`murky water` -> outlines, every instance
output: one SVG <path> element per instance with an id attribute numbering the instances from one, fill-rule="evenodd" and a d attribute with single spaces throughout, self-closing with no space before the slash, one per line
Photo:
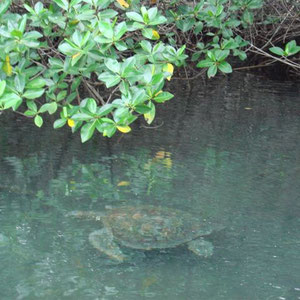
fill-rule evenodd
<path id="1" fill-rule="evenodd" d="M 53 131 L 50 123 L 40 130 L 16 116 L 0 115 L 0 299 L 115 299 L 130 300 L 151 298 L 161 300 L 228 299 L 232 300 L 277 299 L 300 299 L 300 86 L 290 82 L 280 83 L 249 75 L 237 74 L 233 76 L 205 82 L 200 80 L 181 86 L 176 82 L 172 88 L 177 97 L 159 108 L 154 128 L 146 128 L 141 121 L 130 135 L 117 136 L 110 140 L 98 136 L 84 145 L 80 144 L 79 135 L 71 135 L 68 129 Z M 206 238 L 214 244 L 214 255 L 208 258 L 198 257 L 184 247 L 146 252 L 124 249 L 135 258 L 126 263 L 117 264 L 93 248 L 88 241 L 88 234 L 101 228 L 101 224 L 93 221 L 65 217 L 66 213 L 75 210 L 88 210 L 103 211 L 108 208 L 128 204 L 137 206 L 143 204 L 159 205 L 192 211 L 196 214 L 209 216 L 224 228 Z"/>

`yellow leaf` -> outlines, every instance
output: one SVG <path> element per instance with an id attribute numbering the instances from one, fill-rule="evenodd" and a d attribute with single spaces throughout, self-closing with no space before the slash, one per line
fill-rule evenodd
<path id="1" fill-rule="evenodd" d="M 118 3 L 123 7 L 128 8 L 129 6 L 129 4 L 124 0 L 117 0 Z"/>
<path id="2" fill-rule="evenodd" d="M 145 113 L 144 116 L 145 121 L 146 119 L 147 124 L 151 124 L 154 119 L 154 114 L 149 113 Z"/>
<path id="3" fill-rule="evenodd" d="M 158 151 L 155 156 L 155 158 L 162 159 L 165 157 L 165 151 Z"/>
<path id="4" fill-rule="evenodd" d="M 165 168 L 171 169 L 172 167 L 172 162 L 171 158 L 168 157 L 164 159 L 164 165 L 167 167 Z"/>
<path id="5" fill-rule="evenodd" d="M 71 25 L 77 25 L 79 22 L 79 20 L 75 19 L 73 20 L 72 20 L 68 23 Z"/>
<path id="6" fill-rule="evenodd" d="M 72 59 L 74 59 L 80 55 L 82 54 L 79 52 L 77 53 L 72 56 Z"/>
<path id="7" fill-rule="evenodd" d="M 161 90 L 155 94 L 154 97 L 158 96 L 161 92 L 162 94 L 162 90 Z"/>
<path id="8" fill-rule="evenodd" d="M 155 73 L 155 65 L 152 65 L 152 73 L 151 71 L 152 77 Z"/>
<path id="9" fill-rule="evenodd" d="M 7 76 L 11 76 L 12 74 L 12 66 L 10 64 L 10 60 L 9 55 L 6 55 L 5 61 L 2 67 L 2 69 L 6 74 Z"/>
<path id="10" fill-rule="evenodd" d="M 171 157 L 171 152 L 165 152 L 165 156 L 167 157 Z"/>
<path id="11" fill-rule="evenodd" d="M 117 186 L 129 186 L 130 184 L 130 182 L 128 181 L 122 181 L 118 183 Z"/>
<path id="12" fill-rule="evenodd" d="M 153 37 L 156 39 L 159 39 L 160 37 L 159 33 L 155 30 L 152 30 Z"/>
<path id="13" fill-rule="evenodd" d="M 171 81 L 169 80 L 171 80 L 171 76 L 172 76 L 174 70 L 174 66 L 170 63 L 168 63 L 163 67 L 163 71 L 165 71 L 171 74 L 171 75 L 167 77 L 167 80 Z"/>
<path id="14" fill-rule="evenodd" d="M 68 119 L 67 122 L 68 126 L 72 128 L 73 126 L 74 128 L 75 124 L 74 120 L 70 119 Z"/>
<path id="15" fill-rule="evenodd" d="M 120 132 L 125 133 L 127 133 L 131 131 L 131 128 L 128 126 L 117 126 L 117 128 Z"/>

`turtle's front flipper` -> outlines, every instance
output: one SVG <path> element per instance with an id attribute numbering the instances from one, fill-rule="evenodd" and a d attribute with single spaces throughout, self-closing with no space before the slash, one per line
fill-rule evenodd
<path id="1" fill-rule="evenodd" d="M 192 241 L 188 242 L 188 249 L 195 253 L 195 254 L 199 256 L 208 257 L 212 255 L 213 253 L 213 245 L 209 241 L 205 241 L 203 238 L 199 238 Z"/>
<path id="2" fill-rule="evenodd" d="M 106 228 L 101 228 L 103 229 L 92 232 L 89 236 L 89 240 L 92 245 L 98 250 L 103 253 L 104 253 L 113 259 L 122 262 L 127 258 L 121 251 L 117 244 L 113 241 L 113 236 L 110 230 Z"/>

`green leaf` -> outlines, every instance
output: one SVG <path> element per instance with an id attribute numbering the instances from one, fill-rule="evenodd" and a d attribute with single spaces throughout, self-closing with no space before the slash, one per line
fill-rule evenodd
<path id="1" fill-rule="evenodd" d="M 191 30 L 195 23 L 195 19 L 191 18 L 187 19 L 185 19 L 176 21 L 176 26 L 181 30 L 183 31 L 181 32 L 186 32 L 190 30 Z"/>
<path id="2" fill-rule="evenodd" d="M 145 104 L 140 104 L 135 106 L 135 110 L 136 112 L 141 114 L 145 114 L 151 111 L 151 108 Z"/>
<path id="3" fill-rule="evenodd" d="M 106 115 L 110 113 L 114 108 L 115 107 L 111 104 L 106 104 L 104 105 L 99 109 L 97 113 L 99 117 L 100 116 L 101 117 Z"/>
<path id="4" fill-rule="evenodd" d="M 93 114 L 95 114 L 97 109 L 97 105 L 96 101 L 92 98 L 89 98 L 87 101 L 87 106 L 86 106 L 89 111 Z"/>
<path id="5" fill-rule="evenodd" d="M 4 106 L 4 109 L 13 108 L 13 110 L 17 109 L 20 105 L 22 102 L 22 98 L 18 95 L 14 93 L 4 93 L 0 99 L 0 104 Z"/>
<path id="6" fill-rule="evenodd" d="M 284 50 L 279 47 L 272 47 L 268 49 L 270 50 L 270 51 L 275 54 L 280 56 L 284 56 L 285 53 Z"/>
<path id="7" fill-rule="evenodd" d="M 215 16 L 217 16 L 221 15 L 221 14 L 223 11 L 224 7 L 222 5 L 218 5 L 216 11 Z"/>
<path id="8" fill-rule="evenodd" d="M 100 14 L 100 19 L 104 20 L 107 19 L 111 19 L 115 17 L 118 13 L 115 10 L 111 9 L 108 9 L 100 11 L 99 16 Z M 98 5 L 98 11 L 100 8 Z M 107 1 L 109 3 L 111 2 L 109 1 L 111 0 Z M 98 4 L 99 5 L 99 1 Z"/>
<path id="9" fill-rule="evenodd" d="M 150 22 L 154 20 L 157 15 L 158 10 L 156 6 L 153 7 L 148 10 L 148 15 Z"/>
<path id="10" fill-rule="evenodd" d="M 89 121 L 95 118 L 94 117 L 94 116 L 91 115 L 86 113 L 77 113 L 73 115 L 72 116 L 71 118 L 75 121 Z"/>
<path id="11" fill-rule="evenodd" d="M 154 85 L 161 84 L 163 82 L 164 78 L 164 74 L 163 73 L 160 73 L 156 74 L 152 77 L 151 84 Z"/>
<path id="12" fill-rule="evenodd" d="M 114 33 L 112 24 L 108 22 L 102 21 L 100 21 L 98 25 L 99 29 L 105 38 L 112 40 Z"/>
<path id="13" fill-rule="evenodd" d="M 40 46 L 40 42 L 36 41 L 29 40 L 25 39 L 23 39 L 22 38 L 21 43 L 30 48 L 38 48 Z"/>
<path id="14" fill-rule="evenodd" d="M 87 31 L 83 37 L 80 45 L 82 47 L 84 47 L 89 41 L 91 33 L 90 31 Z"/>
<path id="15" fill-rule="evenodd" d="M 169 100 L 174 97 L 174 95 L 168 92 L 161 92 L 163 93 L 159 93 L 158 95 L 153 98 L 156 102 L 161 103 L 165 102 L 165 101 Z"/>
<path id="16" fill-rule="evenodd" d="M 98 79 L 104 82 L 105 82 L 107 88 L 117 85 L 120 82 L 121 78 L 120 76 L 107 72 L 104 72 L 98 76 Z"/>
<path id="17" fill-rule="evenodd" d="M 67 0 L 53 0 L 58 6 L 65 10 L 68 10 L 69 6 L 69 4 Z"/>
<path id="18" fill-rule="evenodd" d="M 231 38 L 232 39 L 226 40 L 224 40 L 222 44 L 222 49 L 234 49 L 238 47 L 238 45 L 235 40 Z"/>
<path id="19" fill-rule="evenodd" d="M 114 41 L 118 41 L 128 30 L 127 27 L 126 22 L 122 22 L 120 23 L 116 26 L 114 30 L 115 32 L 114 37 Z"/>
<path id="20" fill-rule="evenodd" d="M 288 56 L 293 55 L 299 52 L 300 50 L 300 46 L 297 46 L 297 45 L 295 40 L 291 40 L 293 41 L 288 42 L 285 47 L 285 51 L 287 55 Z"/>
<path id="21" fill-rule="evenodd" d="M 21 32 L 23 34 L 25 30 L 26 26 L 27 18 L 27 14 L 24 14 L 21 21 L 19 26 L 18 28 Z"/>
<path id="22" fill-rule="evenodd" d="M 83 1 L 81 0 L 72 0 L 70 3 L 70 7 L 72 7 L 80 3 L 81 2 Z"/>
<path id="23" fill-rule="evenodd" d="M 30 14 L 35 15 L 35 11 L 28 5 L 27 4 L 23 4 L 24 7 Z M 6 2 L 9 2 L 11 0 L 6 0 Z M 1 14 L 1 8 L 0 9 L 0 16 Z M 1 7 L 2 3 L 0 6 Z"/>
<path id="24" fill-rule="evenodd" d="M 209 67 L 215 64 L 214 63 L 214 62 L 210 60 L 206 59 L 207 60 L 200 60 L 202 61 L 198 62 L 197 67 L 200 68 L 204 68 Z"/>
<path id="25" fill-rule="evenodd" d="M 6 81 L 5 80 L 1 80 L 3 81 L 0 81 L 0 98 L 2 96 L 5 90 L 6 85 Z"/>
<path id="26" fill-rule="evenodd" d="M 139 14 L 135 12 L 127 12 L 126 15 L 129 19 L 142 23 L 144 23 L 143 17 Z"/>
<path id="27" fill-rule="evenodd" d="M 210 51 L 210 49 L 207 53 L 208 58 L 212 61 L 215 62 L 216 61 L 215 52 L 214 51 Z"/>
<path id="28" fill-rule="evenodd" d="M 217 68 L 216 64 L 213 65 L 208 68 L 207 74 L 209 78 L 210 78 L 215 76 L 217 72 Z"/>
<path id="29" fill-rule="evenodd" d="M 216 50 L 215 52 L 215 56 L 216 60 L 220 62 L 221 61 L 222 61 L 229 55 L 230 51 L 228 50 Z"/>
<path id="30" fill-rule="evenodd" d="M 142 40 L 140 43 L 141 46 L 144 51 L 148 53 L 151 53 L 152 49 L 152 46 L 150 42 L 146 40 Z"/>
<path id="31" fill-rule="evenodd" d="M 66 124 L 67 120 L 68 119 L 59 119 L 55 121 L 53 125 L 54 129 L 57 129 L 62 127 Z"/>
<path id="32" fill-rule="evenodd" d="M 23 95 L 26 99 L 34 99 L 38 98 L 42 96 L 45 90 L 43 89 L 28 89 L 28 91 L 27 89 Z"/>
<path id="33" fill-rule="evenodd" d="M 11 1 L 9 0 L 4 0 L 6 1 L 2 1 L 0 5 L 0 17 L 6 12 L 9 7 L 11 3 Z"/>
<path id="34" fill-rule="evenodd" d="M 13 37 L 17 37 L 17 38 L 21 39 L 23 35 L 21 31 L 16 29 L 15 29 L 11 31 L 11 36 Z"/>
<path id="35" fill-rule="evenodd" d="M 72 81 L 71 90 L 74 91 L 79 87 L 79 86 L 82 80 L 82 77 L 77 77 Z"/>
<path id="36" fill-rule="evenodd" d="M 146 105 L 150 108 L 150 111 L 145 114 L 144 113 L 144 118 L 148 124 L 151 124 L 153 121 L 155 117 L 156 112 L 155 107 L 155 106 L 152 101 L 148 101 L 150 102 Z"/>
<path id="37" fill-rule="evenodd" d="M 24 113 L 24 115 L 28 117 L 32 117 L 36 115 L 37 113 L 37 112 L 29 110 L 26 110 Z"/>
<path id="38" fill-rule="evenodd" d="M 241 60 L 245 60 L 247 57 L 247 53 L 246 55 L 245 51 L 240 50 L 236 49 L 233 49 L 233 54 L 234 56 L 238 56 Z"/>
<path id="39" fill-rule="evenodd" d="M 125 120 L 129 118 L 131 114 L 128 108 L 126 107 L 118 107 L 114 112 L 113 116 L 116 123 L 126 123 Z"/>
<path id="40" fill-rule="evenodd" d="M 146 25 L 143 24 L 138 22 L 134 22 L 131 27 L 130 31 L 139 30 L 145 28 Z"/>
<path id="41" fill-rule="evenodd" d="M 218 69 L 224 73 L 232 73 L 232 69 L 231 65 L 227 62 L 225 61 L 223 61 L 219 63 L 218 68 Z"/>
<path id="42" fill-rule="evenodd" d="M 39 89 L 45 86 L 46 82 L 46 80 L 41 77 L 37 77 L 39 78 L 36 78 L 30 81 L 26 84 L 26 88 L 29 89 Z"/>
<path id="43" fill-rule="evenodd" d="M 43 37 L 43 35 L 37 31 L 29 31 L 31 32 L 26 32 L 24 36 L 24 39 L 32 40 L 33 39 L 37 40 L 38 39 L 42 37 Z"/>
<path id="44" fill-rule="evenodd" d="M 26 103 L 27 107 L 32 111 L 37 112 L 37 106 L 35 102 L 31 100 L 27 100 Z"/>
<path id="45" fill-rule="evenodd" d="M 67 90 L 63 90 L 61 91 L 57 94 L 56 99 L 58 102 L 61 101 L 66 98 L 67 94 Z"/>
<path id="46" fill-rule="evenodd" d="M 72 36 L 72 40 L 76 45 L 77 46 L 80 48 L 81 48 L 82 37 L 81 33 L 77 30 L 76 29 Z"/>
<path id="47" fill-rule="evenodd" d="M 49 114 L 54 114 L 56 111 L 58 107 L 56 102 L 51 102 L 53 103 L 49 103 L 43 104 L 39 110 L 40 113 L 44 113 L 44 112 L 48 111 Z"/>
<path id="48" fill-rule="evenodd" d="M 116 131 L 116 127 L 114 123 L 103 123 L 98 122 L 97 126 L 97 130 L 102 133 L 103 133 L 103 136 L 112 137 Z M 105 119 L 103 118 L 100 120 L 102 121 Z"/>
<path id="49" fill-rule="evenodd" d="M 200 21 L 196 23 L 195 26 L 194 33 L 196 34 L 200 34 L 198 33 L 202 32 L 203 28 L 203 23 Z"/>
<path id="50" fill-rule="evenodd" d="M 83 143 L 89 140 L 93 135 L 94 131 L 96 127 L 96 121 L 85 124 L 81 128 L 81 139 L 82 143 Z"/>
<path id="51" fill-rule="evenodd" d="M 23 40 L 29 40 L 27 41 L 36 40 L 42 37 L 43 35 L 37 31 L 29 31 L 31 32 L 26 32 L 24 35 Z M 36 42 L 38 42 L 37 40 Z"/>
<path id="52" fill-rule="evenodd" d="M 123 41 L 116 41 L 118 42 L 114 42 L 116 43 L 114 44 L 117 49 L 117 50 L 122 51 L 124 51 L 128 49 L 128 48 L 127 44 Z"/>
<path id="53" fill-rule="evenodd" d="M 78 49 L 73 47 L 68 43 L 63 43 L 59 45 L 58 50 L 64 54 L 70 56 L 71 56 L 77 53 L 78 51 Z"/>
<path id="54" fill-rule="evenodd" d="M 72 56 L 71 65 L 73 66 L 80 60 L 83 55 L 84 54 L 80 51 L 78 52 Z"/>
<path id="55" fill-rule="evenodd" d="M 247 10 L 243 13 L 242 19 L 247 23 L 251 25 L 252 23 L 253 25 L 253 17 L 254 19 L 253 14 L 251 11 Z"/>
<path id="56" fill-rule="evenodd" d="M 23 74 L 17 74 L 14 80 L 15 87 L 18 92 L 21 93 L 24 91 L 25 83 L 25 75 Z"/>
<path id="57" fill-rule="evenodd" d="M 149 28 L 143 28 L 142 31 L 142 35 L 147 38 L 153 40 L 157 40 L 157 38 L 154 34 L 155 30 L 153 33 L 153 29 Z"/>
<path id="58" fill-rule="evenodd" d="M 251 9 L 257 9 L 262 7 L 263 3 L 263 1 L 261 0 L 251 0 L 246 2 L 249 2 L 247 3 L 247 7 Z"/>
<path id="59" fill-rule="evenodd" d="M 34 119 L 34 122 L 37 127 L 41 127 L 43 124 L 43 120 L 41 116 L 37 115 L 36 115 Z"/>
<path id="60" fill-rule="evenodd" d="M 34 6 L 35 13 L 38 15 L 43 12 L 44 8 L 42 3 L 41 2 L 37 2 Z"/>
<path id="61" fill-rule="evenodd" d="M 153 20 L 148 23 L 148 25 L 152 25 L 153 26 L 165 23 L 167 22 L 167 20 L 164 16 L 160 15 L 161 16 L 158 16 Z"/>
<path id="62" fill-rule="evenodd" d="M 77 97 L 77 93 L 75 92 L 71 93 L 70 93 L 66 99 L 66 103 L 70 103 Z"/>
<path id="63" fill-rule="evenodd" d="M 105 60 L 105 65 L 108 69 L 114 73 L 120 73 L 120 64 L 117 60 L 113 59 L 112 59 L 108 58 L 110 59 Z"/>

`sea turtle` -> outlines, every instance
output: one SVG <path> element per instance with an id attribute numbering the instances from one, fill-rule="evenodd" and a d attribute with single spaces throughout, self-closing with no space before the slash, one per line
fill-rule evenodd
<path id="1" fill-rule="evenodd" d="M 145 250 L 171 248 L 184 244 L 197 255 L 207 257 L 213 254 L 213 245 L 209 242 L 204 240 L 202 237 L 212 233 L 213 227 L 210 221 L 206 219 L 181 210 L 165 207 L 145 205 L 143 206 L 127 206 L 110 209 L 106 213 L 87 211 L 76 211 L 68 214 L 69 216 L 84 217 L 101 221 L 103 225 L 102 229 L 90 233 L 89 238 L 90 243 L 97 249 L 111 258 L 121 263 L 129 257 L 123 254 L 119 245 L 131 248 Z"/>

